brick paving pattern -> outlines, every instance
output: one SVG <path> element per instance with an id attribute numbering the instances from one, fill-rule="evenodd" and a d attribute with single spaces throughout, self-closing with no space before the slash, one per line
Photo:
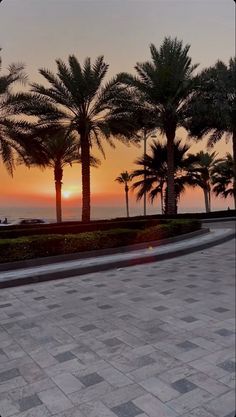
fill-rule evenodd
<path id="1" fill-rule="evenodd" d="M 235 413 L 234 385 L 235 381 L 234 275 L 235 271 L 234 244 L 232 240 L 224 244 L 189 255 L 165 261 L 93 274 L 57 281 L 19 287 L 0 291 L 0 416 L 5 417 L 164 417 L 233 417 Z"/>

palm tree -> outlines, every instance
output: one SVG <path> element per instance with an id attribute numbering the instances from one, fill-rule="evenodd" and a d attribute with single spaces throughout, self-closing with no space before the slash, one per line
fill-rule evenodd
<path id="1" fill-rule="evenodd" d="M 72 133 L 67 133 L 64 128 L 59 130 L 52 130 L 51 133 L 40 138 L 41 148 L 40 157 L 41 158 L 25 154 L 25 159 L 28 166 L 38 166 L 43 169 L 48 168 L 52 168 L 54 172 L 54 176 L 56 196 L 56 216 L 57 222 L 62 222 L 62 205 L 61 200 L 63 172 L 64 168 L 68 165 L 72 166 L 73 163 L 82 162 L 78 154 L 78 136 Z M 93 166 L 98 166 L 99 160 L 91 156 L 90 164 Z"/>
<path id="2" fill-rule="evenodd" d="M 54 176 L 56 196 L 56 216 L 57 222 L 62 222 L 62 212 L 61 195 L 62 187 L 63 171 L 64 167 L 68 165 L 72 166 L 73 163 L 78 162 L 78 141 L 75 135 L 71 134 L 67 134 L 65 131 L 61 130 L 60 131 L 56 131 L 51 134 L 44 137 L 42 141 L 42 157 L 40 161 L 36 160 L 34 158 L 28 157 L 28 165 L 37 165 L 43 168 L 52 168 L 54 172 Z"/>
<path id="3" fill-rule="evenodd" d="M 236 58 L 231 58 L 228 65 L 219 60 L 214 66 L 202 71 L 199 77 L 199 84 L 198 93 L 194 96 L 190 107 L 189 124 L 190 134 L 196 138 L 201 138 L 210 134 L 208 142 L 208 146 L 212 146 L 217 142 L 225 135 L 226 139 L 232 138 L 234 169 L 234 193 L 236 193 Z"/>
<path id="4" fill-rule="evenodd" d="M 133 178 L 137 177 L 141 177 L 141 179 L 134 183 L 132 189 L 138 189 L 137 196 L 137 200 L 141 199 L 145 191 L 149 194 L 149 198 L 152 204 L 156 197 L 160 194 L 161 202 L 161 208 L 162 214 L 166 213 L 169 214 L 167 210 L 168 196 L 168 147 L 166 143 L 162 143 L 158 141 L 153 141 L 150 147 L 151 154 L 136 160 L 136 163 L 143 168 L 133 171 L 132 176 Z M 177 204 L 180 197 L 188 185 L 193 185 L 194 181 L 191 173 L 189 170 L 192 165 L 196 161 L 196 157 L 193 155 L 188 155 L 190 147 L 186 144 L 182 145 L 180 140 L 175 139 L 174 146 L 174 183 L 176 200 L 175 201 L 175 213 L 177 213 Z M 144 171 L 143 166 L 145 161 L 146 168 L 146 179 L 143 178 Z"/>
<path id="5" fill-rule="evenodd" d="M 63 126 L 70 133 L 74 132 L 79 135 L 79 145 L 82 167 L 82 221 L 86 222 L 90 220 L 90 150 L 93 145 L 97 145 L 100 151 L 104 154 L 102 143 L 102 139 L 105 138 L 111 146 L 115 147 L 112 138 L 112 134 L 118 138 L 125 141 L 125 137 L 132 138 L 132 126 L 128 119 L 122 123 L 121 122 L 124 115 L 117 110 L 118 104 L 116 106 L 115 101 L 119 95 L 124 89 L 115 78 L 103 86 L 103 82 L 108 70 L 108 66 L 104 61 L 102 56 L 98 57 L 92 65 L 90 58 L 86 58 L 82 67 L 76 57 L 73 55 L 68 58 L 68 64 L 59 59 L 56 61 L 57 71 L 56 75 L 47 69 L 40 69 L 39 72 L 49 84 L 49 87 L 34 83 L 32 87 L 31 93 L 23 93 L 17 94 L 12 98 L 11 103 L 17 111 L 24 115 L 37 117 L 37 128 L 44 132 L 51 128 Z"/>
<path id="6" fill-rule="evenodd" d="M 217 196 L 221 196 L 225 198 L 231 195 L 234 199 L 234 205 L 236 210 L 236 195 L 234 187 L 234 163 L 232 155 L 229 153 L 227 153 L 225 158 L 218 161 L 212 171 L 212 177 L 213 191 Z"/>
<path id="7" fill-rule="evenodd" d="M 135 182 L 132 188 L 136 191 L 138 188 L 137 197 L 138 201 L 142 199 L 145 193 L 149 194 L 149 198 L 152 204 L 156 197 L 160 194 L 161 202 L 161 210 L 163 215 L 165 210 L 164 205 L 164 186 L 166 182 L 167 166 L 166 160 L 167 156 L 166 145 L 157 141 L 153 141 L 150 146 L 151 155 L 146 154 L 135 161 L 137 165 L 141 166 L 141 168 L 134 170 L 132 174 L 133 178 L 137 177 L 141 177 L 141 179 Z"/>
<path id="8" fill-rule="evenodd" d="M 132 175 L 127 172 L 128 171 L 125 171 L 121 173 L 120 174 L 115 180 L 116 181 L 119 183 L 124 185 L 125 193 L 126 209 L 127 217 L 129 217 L 129 196 L 128 198 L 129 188 L 128 183 L 132 181 Z"/>
<path id="9" fill-rule="evenodd" d="M 211 211 L 211 179 L 212 171 L 217 161 L 216 158 L 217 154 L 214 152 L 210 153 L 208 152 L 201 151 L 195 155 L 196 161 L 190 168 L 189 173 L 191 173 L 193 180 L 193 186 L 199 186 L 203 190 L 205 202 L 205 208 L 207 213 Z"/>
<path id="10" fill-rule="evenodd" d="M 142 107 L 146 106 L 146 110 L 150 115 L 154 122 L 155 126 L 167 138 L 168 162 L 168 204 L 167 211 L 169 215 L 175 212 L 174 153 L 174 143 L 177 128 L 185 126 L 187 118 L 187 111 L 189 102 L 195 87 L 195 82 L 193 74 L 198 65 L 192 65 L 192 61 L 188 54 L 190 45 L 183 46 L 183 42 L 176 39 L 165 38 L 159 49 L 152 44 L 150 48 L 151 56 L 151 62 L 137 63 L 135 67 L 138 76 L 129 75 L 125 73 L 119 74 L 119 80 L 130 87 L 131 91 L 139 92 L 141 98 L 139 102 Z"/>
<path id="11" fill-rule="evenodd" d="M 8 72 L 4 75 L 0 75 L 0 158 L 11 176 L 12 174 L 13 176 L 15 153 L 22 157 L 26 149 L 30 152 L 30 146 L 32 143 L 24 134 L 28 124 L 26 123 L 20 123 L 13 119 L 16 113 L 13 107 L 8 103 L 12 94 L 12 88 L 17 82 L 26 82 L 26 76 L 24 72 L 24 66 L 21 64 L 13 64 L 8 67 Z M 2 68 L 2 62 L 0 56 L 0 73 Z M 34 146 L 31 151 L 34 152 Z"/>

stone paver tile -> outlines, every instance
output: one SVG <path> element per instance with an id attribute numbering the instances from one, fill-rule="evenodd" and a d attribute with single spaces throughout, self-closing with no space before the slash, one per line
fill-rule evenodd
<path id="1" fill-rule="evenodd" d="M 73 405 L 69 399 L 63 394 L 61 390 L 55 388 L 53 389 L 52 389 L 40 392 L 38 395 L 40 399 L 50 411 L 54 414 L 68 409 L 73 407 Z"/>
<path id="2" fill-rule="evenodd" d="M 88 417 L 80 411 L 78 407 L 76 407 L 71 409 L 70 409 L 63 412 L 59 413 L 55 415 L 52 416 L 54 417 Z"/>
<path id="3" fill-rule="evenodd" d="M 112 347 L 122 344 L 122 341 L 114 337 L 115 338 L 106 339 L 108 340 L 103 340 L 103 342 L 106 346 L 111 347 Z"/>
<path id="4" fill-rule="evenodd" d="M 53 366 L 48 367 L 50 368 L 45 368 L 45 372 L 49 377 L 55 376 L 62 373 L 66 373 L 79 372 L 80 370 L 85 368 L 85 365 L 80 363 L 78 359 L 77 358 L 72 360 L 63 362 Z"/>
<path id="5" fill-rule="evenodd" d="M 145 394 L 146 391 L 140 386 L 136 384 L 132 384 L 132 385 L 127 386 L 116 389 L 101 397 L 101 401 L 110 408 L 114 407 L 122 403 L 124 403 L 132 400 Z"/>
<path id="6" fill-rule="evenodd" d="M 10 391 L 9 390 L 9 394 L 14 402 L 28 396 L 30 396 L 38 393 L 47 389 L 55 388 L 56 387 L 54 383 L 51 379 L 47 378 L 37 382 L 25 385 L 22 387 L 17 388 Z"/>
<path id="7" fill-rule="evenodd" d="M 52 377 L 52 379 L 59 388 L 66 394 L 72 393 L 79 390 L 83 387 L 82 383 L 76 377 L 69 373 L 63 373 Z"/>
<path id="8" fill-rule="evenodd" d="M 221 378 L 226 375 L 227 375 L 227 371 L 221 368 L 216 365 L 212 364 L 208 362 L 203 358 L 196 360 L 189 363 L 190 366 L 204 373 L 210 377 L 213 378 L 217 379 Z"/>
<path id="9" fill-rule="evenodd" d="M 125 375 L 119 371 L 112 367 L 108 367 L 108 368 L 101 369 L 99 372 L 99 375 L 105 380 L 113 386 L 118 388 L 123 386 L 130 385 L 132 382 L 132 380 L 130 379 Z"/>
<path id="10" fill-rule="evenodd" d="M 173 367 L 172 369 L 168 369 L 168 370 L 158 375 L 158 379 L 159 378 L 165 382 L 170 385 L 176 381 L 181 379 L 186 378 L 195 373 L 196 373 L 196 370 L 192 367 L 187 364 L 183 364 L 177 367 Z"/>
<path id="11" fill-rule="evenodd" d="M 6 371 L 0 372 L 0 383 L 3 383 L 19 376 L 20 376 L 20 374 L 19 369 L 15 368 L 11 368 L 13 369 L 10 369 Z"/>
<path id="12" fill-rule="evenodd" d="M 199 388 L 197 388 L 193 390 L 182 395 L 176 399 L 170 400 L 167 404 L 173 409 L 180 415 L 192 410 L 197 407 L 198 407 L 200 403 L 202 405 L 207 402 L 214 398 L 213 397 L 212 395 L 206 391 Z"/>
<path id="13" fill-rule="evenodd" d="M 204 359 L 208 362 L 214 364 L 218 364 L 227 360 L 231 358 L 235 357 L 235 351 L 234 346 L 233 344 L 235 340 L 233 340 L 232 343 L 231 347 L 228 347 L 207 355 Z"/>
<path id="14" fill-rule="evenodd" d="M 198 407 L 193 410 L 182 415 L 179 417 L 216 417 L 211 413 L 209 413 L 206 409 L 201 407 Z"/>
<path id="15" fill-rule="evenodd" d="M 42 405 L 42 401 L 40 399 L 37 394 L 36 394 L 26 397 L 23 398 L 18 401 L 18 402 L 20 409 L 21 413 L 23 411 L 26 411 L 40 405 Z"/>
<path id="16" fill-rule="evenodd" d="M 162 381 L 157 377 L 153 377 L 141 382 L 140 383 L 140 384 L 146 391 L 154 395 L 160 399 L 163 402 L 169 401 L 179 396 L 181 394 L 174 389 L 173 388 Z"/>
<path id="17" fill-rule="evenodd" d="M 190 341 L 187 340 L 187 341 L 182 342 L 176 345 L 178 347 L 186 351 L 187 351 L 198 348 L 198 346 Z"/>
<path id="18" fill-rule="evenodd" d="M 171 384 L 172 388 L 179 392 L 180 394 L 184 394 L 188 392 L 192 391 L 198 387 L 189 380 L 185 378 L 182 379 L 178 380 Z"/>
<path id="19" fill-rule="evenodd" d="M 112 408 L 112 412 L 118 417 L 134 417 L 138 415 L 142 414 L 142 410 L 138 407 L 131 401 L 124 403 Z"/>
<path id="20" fill-rule="evenodd" d="M 150 417 L 178 417 L 177 413 L 172 409 L 165 404 L 164 404 L 158 399 L 152 395 L 151 394 L 147 394 L 138 398 L 133 401 L 135 405 L 136 405 L 142 410 Z"/>
<path id="21" fill-rule="evenodd" d="M 58 363 L 56 359 L 48 352 L 44 349 L 41 349 L 31 353 L 31 356 L 34 360 L 41 368 L 45 368 L 53 365 Z"/>
<path id="22" fill-rule="evenodd" d="M 78 376 L 79 381 L 86 387 L 91 387 L 89 386 L 95 385 L 105 380 L 100 376 L 100 375 L 95 372 L 95 373 L 88 374 L 80 377 Z"/>
<path id="23" fill-rule="evenodd" d="M 55 358 L 56 358 L 58 362 L 62 363 L 63 362 L 69 361 L 76 358 L 74 354 L 72 352 L 68 351 L 62 353 L 60 353 L 56 355 L 55 354 Z"/>
<path id="24" fill-rule="evenodd" d="M 112 392 L 114 388 L 109 384 L 104 381 L 86 388 L 84 388 L 76 392 L 69 394 L 68 395 L 69 399 L 76 405 L 83 404 L 81 403 L 92 401 L 100 398 L 106 394 Z"/>
<path id="25" fill-rule="evenodd" d="M 94 402 L 89 402 L 85 404 L 80 405 L 79 408 L 85 417 L 117 417 L 113 412 L 100 401 L 92 401 Z"/>
<path id="26" fill-rule="evenodd" d="M 231 373 L 219 379 L 219 383 L 220 382 L 225 385 L 226 385 L 231 388 L 234 389 L 236 389 L 236 379 L 235 381 L 236 377 L 235 374 Z"/>
<path id="27" fill-rule="evenodd" d="M 0 393 L 8 392 L 16 388 L 25 386 L 27 383 L 23 377 L 15 377 L 17 378 L 13 378 L 3 383 L 0 383 Z"/>
<path id="28" fill-rule="evenodd" d="M 14 414 L 18 412 L 18 407 L 17 409 L 13 402 L 7 398 L 0 399 L 0 415 L 6 417 L 12 416 Z"/>
<path id="29" fill-rule="evenodd" d="M 235 373 L 235 361 L 229 360 L 227 360 L 217 365 L 219 366 L 219 367 L 226 371 L 231 373 Z"/>
<path id="30" fill-rule="evenodd" d="M 218 396 L 224 393 L 229 390 L 229 387 L 221 382 L 218 381 L 212 378 L 209 378 L 206 374 L 199 372 L 197 372 L 197 373 L 190 376 L 188 378 L 189 381 L 195 384 L 199 387 L 207 391 L 215 396 Z"/>
<path id="31" fill-rule="evenodd" d="M 42 405 L 41 405 L 20 413 L 16 414 L 15 414 L 11 417 L 51 417 L 52 415 L 51 413 L 46 406 Z"/>
<path id="32" fill-rule="evenodd" d="M 228 415 L 230 415 L 230 413 L 235 413 L 236 409 L 235 398 L 235 392 L 233 391 L 229 391 L 231 392 L 226 393 L 215 399 L 209 402 L 205 405 L 204 404 L 204 408 L 210 412 L 212 412 L 215 416 L 220 417 L 224 417 Z"/>

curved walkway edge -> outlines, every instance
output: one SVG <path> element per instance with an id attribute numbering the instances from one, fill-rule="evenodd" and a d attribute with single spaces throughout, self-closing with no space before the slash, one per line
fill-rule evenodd
<path id="1" fill-rule="evenodd" d="M 230 229 L 213 229 L 209 233 L 161 246 L 154 247 L 150 246 L 147 248 L 124 253 L 118 253 L 96 257 L 92 257 L 88 258 L 32 267 L 0 272 L 0 288 L 5 288 L 22 285 L 59 279 L 112 269 L 164 260 L 183 255 L 208 248 L 212 246 L 220 244 L 234 238 L 236 233 Z"/>

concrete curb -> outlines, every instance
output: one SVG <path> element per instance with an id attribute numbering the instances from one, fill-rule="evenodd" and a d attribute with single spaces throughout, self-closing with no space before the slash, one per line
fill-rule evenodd
<path id="1" fill-rule="evenodd" d="M 180 242 L 168 244 L 164 248 L 160 247 L 152 248 L 152 253 L 147 253 L 147 249 L 139 250 L 135 252 L 123 254 L 109 255 L 103 257 L 86 259 L 78 261 L 65 262 L 62 265 L 58 264 L 47 266 L 41 267 L 29 268 L 25 270 L 18 270 L 2 273 L 0 279 L 0 288 L 6 288 L 35 283 L 65 278 L 118 268 L 142 264 L 169 259 L 187 254 L 214 246 L 225 242 L 234 238 L 235 234 L 233 230 L 219 229 L 210 233 Z"/>
<path id="2" fill-rule="evenodd" d="M 227 217 L 229 218 L 224 217 L 222 218 L 202 219 L 201 220 L 202 223 L 214 223 L 221 222 L 219 223 L 224 222 L 232 222 L 232 221 L 236 222 L 236 217 Z"/>

